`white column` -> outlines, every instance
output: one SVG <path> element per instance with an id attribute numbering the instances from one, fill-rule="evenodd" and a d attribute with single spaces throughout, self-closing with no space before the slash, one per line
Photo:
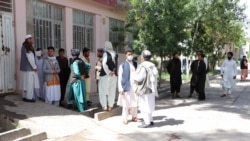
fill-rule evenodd
<path id="1" fill-rule="evenodd" d="M 64 24 L 65 28 L 64 26 L 65 32 L 64 36 L 65 42 L 65 49 L 67 57 L 69 58 L 71 57 L 71 53 L 70 51 L 73 47 L 73 12 L 72 8 L 66 7 L 65 8 L 65 13 Z"/>

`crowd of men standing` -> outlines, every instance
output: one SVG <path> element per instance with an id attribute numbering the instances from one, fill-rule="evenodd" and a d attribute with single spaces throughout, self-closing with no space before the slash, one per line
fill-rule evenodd
<path id="1" fill-rule="evenodd" d="M 91 66 L 89 57 L 90 53 L 90 49 L 86 47 L 82 50 L 83 57 L 79 58 L 81 51 L 78 49 L 71 49 L 71 53 L 72 57 L 68 60 L 64 55 L 65 53 L 64 49 L 59 49 L 59 56 L 55 57 L 55 48 L 51 46 L 47 47 L 47 57 L 44 57 L 44 51 L 39 48 L 35 50 L 33 46 L 33 39 L 32 35 L 27 35 L 23 44 L 21 54 L 20 68 L 21 74 L 20 87 L 22 91 L 24 102 L 35 102 L 39 99 L 56 106 L 61 106 L 66 100 L 68 107 L 71 107 L 74 103 L 80 112 L 84 111 L 91 104 L 90 97 L 90 77 L 89 73 Z M 103 48 L 97 49 L 97 57 L 99 58 L 94 68 L 96 72 L 97 88 L 99 96 L 99 101 L 104 111 L 111 111 L 115 102 L 117 83 L 119 91 L 118 105 L 123 106 L 123 123 L 127 125 L 129 115 L 132 114 L 132 121 L 137 122 L 137 112 L 138 108 L 142 112 L 144 121 L 138 128 L 145 128 L 153 125 L 152 113 L 154 110 L 155 100 L 155 96 L 158 96 L 157 89 L 157 79 L 158 71 L 154 64 L 150 62 L 151 56 L 151 52 L 147 50 L 142 51 L 141 64 L 138 65 L 134 60 L 133 51 L 127 49 L 125 53 L 126 57 L 123 63 L 118 67 L 118 55 L 113 49 L 111 42 L 106 41 Z"/>
<path id="2" fill-rule="evenodd" d="M 20 66 L 21 76 L 20 87 L 22 91 L 24 102 L 34 102 L 38 99 L 44 100 L 46 103 L 61 106 L 65 101 L 70 108 L 75 103 L 79 111 L 82 112 L 88 108 L 91 104 L 90 97 L 90 88 L 91 78 L 89 74 L 91 68 L 90 59 L 90 49 L 86 47 L 82 50 L 83 57 L 80 59 L 81 50 L 77 49 L 71 49 L 71 59 L 66 58 L 64 49 L 59 49 L 59 56 L 55 57 L 55 48 L 51 46 L 47 47 L 47 57 L 44 57 L 44 51 L 39 48 L 35 50 L 33 46 L 33 37 L 27 34 L 21 50 L 21 59 Z M 157 68 L 150 60 L 152 55 L 150 51 L 146 50 L 142 51 L 139 66 L 134 60 L 133 51 L 129 49 L 125 51 L 125 60 L 118 66 L 118 55 L 113 49 L 111 42 L 106 41 L 103 48 L 98 48 L 96 53 L 98 60 L 94 69 L 96 72 L 97 91 L 99 95 L 99 101 L 103 110 L 110 111 L 114 106 L 117 88 L 119 93 L 118 98 L 117 105 L 123 107 L 122 114 L 123 123 L 128 125 L 128 121 L 137 122 L 137 110 L 141 112 L 144 122 L 138 128 L 145 128 L 154 125 L 152 114 L 155 109 L 155 99 L 158 95 L 157 88 L 157 78 L 158 72 Z M 198 51 L 196 60 L 191 63 L 191 71 L 192 75 L 190 83 L 190 89 L 189 98 L 193 96 L 195 90 L 198 94 L 198 100 L 202 101 L 206 99 L 205 92 L 205 88 L 209 86 L 209 81 L 207 73 L 209 69 L 208 61 L 205 55 L 202 51 Z M 233 59 L 233 53 L 228 51 L 227 56 L 221 66 L 221 75 L 222 79 L 221 84 L 224 92 L 220 97 L 230 96 L 236 83 L 237 65 Z M 174 53 L 172 58 L 167 66 L 167 70 L 170 75 L 170 82 L 172 98 L 181 98 L 180 94 L 182 79 L 181 63 L 178 53 Z M 247 76 L 247 60 L 242 60 L 241 66 L 244 70 L 241 75 L 241 80 L 245 80 Z M 128 119 L 130 114 L 132 119 Z"/>

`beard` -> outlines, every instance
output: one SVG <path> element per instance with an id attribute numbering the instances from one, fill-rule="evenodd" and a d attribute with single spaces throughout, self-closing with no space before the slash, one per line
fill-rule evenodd
<path id="1" fill-rule="evenodd" d="M 228 57 L 228 60 L 231 60 L 232 58 L 233 57 Z"/>

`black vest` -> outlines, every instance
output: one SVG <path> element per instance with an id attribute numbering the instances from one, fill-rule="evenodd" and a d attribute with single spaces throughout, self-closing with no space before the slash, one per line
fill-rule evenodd
<path id="1" fill-rule="evenodd" d="M 107 62 L 106 63 L 110 71 L 116 72 L 115 73 L 116 77 L 117 75 L 117 64 L 118 60 L 117 62 L 118 57 L 117 53 L 115 57 L 115 62 L 113 62 L 111 54 L 109 52 L 105 52 L 107 53 Z M 103 68 L 103 65 L 100 72 L 100 76 L 104 76 L 107 75 Z"/>

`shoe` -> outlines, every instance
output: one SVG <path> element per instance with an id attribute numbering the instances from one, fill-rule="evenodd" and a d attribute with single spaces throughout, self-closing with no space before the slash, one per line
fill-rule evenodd
<path id="1" fill-rule="evenodd" d="M 87 101 L 88 104 L 92 104 L 94 102 L 90 101 Z"/>
<path id="2" fill-rule="evenodd" d="M 143 125 L 139 125 L 138 128 L 147 128 L 151 126 L 150 124 L 141 124 Z"/>
<path id="3" fill-rule="evenodd" d="M 67 104 L 67 109 L 72 109 L 73 105 L 74 104 Z"/>
<path id="4" fill-rule="evenodd" d="M 127 125 L 128 123 L 128 121 L 127 120 L 123 120 L 123 124 Z"/>
<path id="5" fill-rule="evenodd" d="M 177 94 L 175 97 L 178 98 L 182 98 Z"/>
<path id="6" fill-rule="evenodd" d="M 138 121 L 137 117 L 132 117 L 132 122 L 137 122 Z"/>
<path id="7" fill-rule="evenodd" d="M 189 95 L 188 98 L 192 98 L 192 95 Z"/>
<path id="8" fill-rule="evenodd" d="M 32 103 L 37 102 L 33 99 L 30 99 L 32 100 L 25 98 L 23 98 L 24 103 L 25 102 L 29 102 Z"/>
<path id="9" fill-rule="evenodd" d="M 106 110 L 111 111 L 112 109 L 112 107 L 108 107 L 108 109 Z"/>
<path id="10" fill-rule="evenodd" d="M 107 107 L 103 107 L 103 110 L 106 111 L 109 109 Z"/>
<path id="11" fill-rule="evenodd" d="M 153 120 L 152 122 L 151 120 L 150 125 L 153 126 L 154 124 Z"/>
<path id="12" fill-rule="evenodd" d="M 205 99 L 198 99 L 198 101 L 205 101 Z"/>
<path id="13" fill-rule="evenodd" d="M 227 95 L 225 94 L 224 94 L 219 97 L 225 97 Z"/>
<path id="14" fill-rule="evenodd" d="M 172 93 L 172 99 L 176 98 L 175 97 L 174 93 L 173 95 Z"/>

